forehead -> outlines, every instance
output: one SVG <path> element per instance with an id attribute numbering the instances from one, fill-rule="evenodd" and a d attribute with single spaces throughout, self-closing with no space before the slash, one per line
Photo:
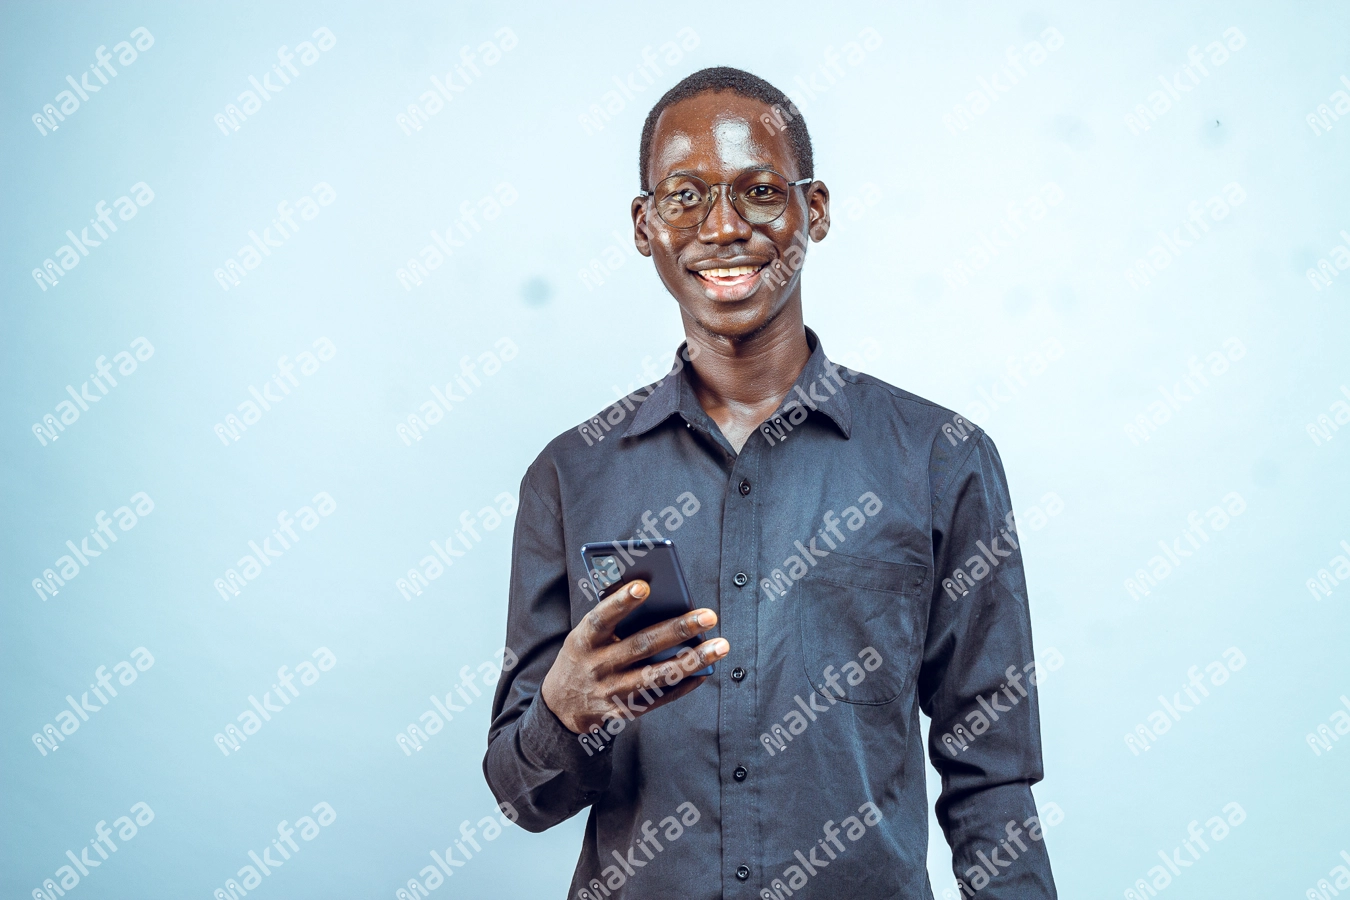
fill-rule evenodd
<path id="1" fill-rule="evenodd" d="M 749 167 L 767 166 L 794 180 L 799 177 L 791 144 L 785 133 L 773 120 L 773 112 L 768 104 L 727 91 L 703 93 L 676 103 L 663 110 L 654 130 L 649 163 L 653 183 L 674 171 L 689 171 L 727 178 Z M 772 129 L 761 117 L 769 119 Z"/>

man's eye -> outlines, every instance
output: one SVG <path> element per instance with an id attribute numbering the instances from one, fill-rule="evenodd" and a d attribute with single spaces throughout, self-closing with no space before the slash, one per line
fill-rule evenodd
<path id="1" fill-rule="evenodd" d="M 770 185 L 755 185 L 746 192 L 746 198 L 758 201 L 772 200 L 778 193 L 774 187 Z"/>

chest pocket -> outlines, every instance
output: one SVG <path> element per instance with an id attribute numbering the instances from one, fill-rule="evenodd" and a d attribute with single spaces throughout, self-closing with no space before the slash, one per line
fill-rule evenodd
<path id="1" fill-rule="evenodd" d="M 825 559 L 798 585 L 800 628 L 806 677 L 818 693 L 851 703 L 873 705 L 889 704 L 904 692 L 917 671 L 923 616 L 923 588 L 928 574 L 925 566 L 848 556 L 835 552 Z"/>

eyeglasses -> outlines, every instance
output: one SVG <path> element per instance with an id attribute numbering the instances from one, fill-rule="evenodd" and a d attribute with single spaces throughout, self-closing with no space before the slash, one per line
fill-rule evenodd
<path id="1" fill-rule="evenodd" d="M 744 171 L 731 182 L 710 185 L 698 177 L 690 175 L 673 175 L 659 182 L 653 191 L 639 191 L 639 197 L 653 198 L 657 213 L 669 226 L 679 229 L 697 228 L 706 220 L 716 200 L 715 188 L 729 188 L 727 195 L 738 214 L 749 224 L 760 225 L 772 222 L 780 217 L 787 208 L 790 188 L 811 184 L 812 178 L 791 182 L 776 172 L 764 168 Z"/>

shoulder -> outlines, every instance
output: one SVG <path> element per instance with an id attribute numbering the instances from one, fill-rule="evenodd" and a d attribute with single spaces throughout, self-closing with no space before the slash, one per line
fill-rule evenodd
<path id="1" fill-rule="evenodd" d="M 535 486 L 542 490 L 545 485 L 557 483 L 560 473 L 578 471 L 598 471 L 611 464 L 621 449 L 622 438 L 645 401 L 666 379 L 662 379 L 634 390 L 623 398 L 617 399 L 577 424 L 554 437 L 542 450 L 528 469 L 526 479 L 534 479 Z"/>
<path id="2" fill-rule="evenodd" d="M 922 439 L 935 440 L 945 439 L 950 446 L 966 443 L 976 435 L 984 436 L 984 432 L 959 413 L 868 374 L 841 366 L 839 370 L 841 378 L 853 387 L 852 393 L 862 408 L 858 413 L 875 417 L 890 413 L 905 430 Z"/>
<path id="3" fill-rule="evenodd" d="M 850 384 L 861 408 L 854 410 L 855 417 L 866 417 L 874 421 L 889 414 L 895 428 L 902 431 L 912 446 L 927 448 L 929 455 L 930 486 L 934 497 L 940 496 L 955 474 L 973 465 L 980 466 L 998 459 L 996 447 L 986 432 L 959 413 L 868 374 L 840 367 L 840 373 L 845 382 Z"/>

